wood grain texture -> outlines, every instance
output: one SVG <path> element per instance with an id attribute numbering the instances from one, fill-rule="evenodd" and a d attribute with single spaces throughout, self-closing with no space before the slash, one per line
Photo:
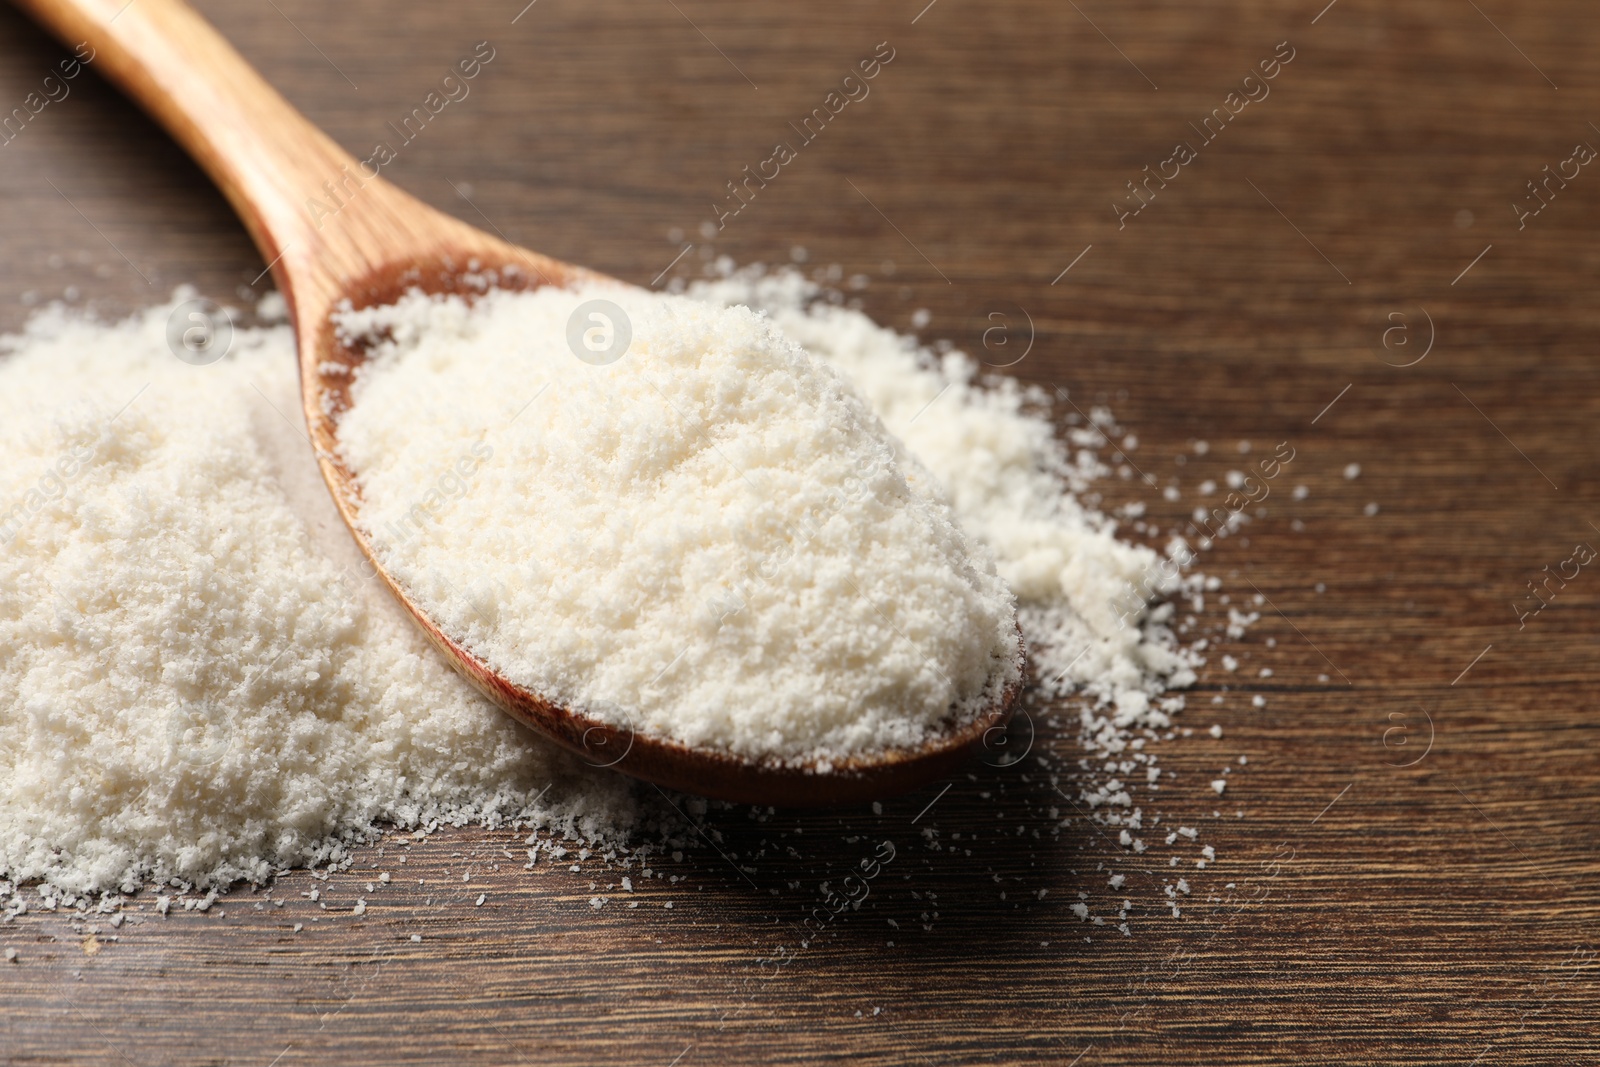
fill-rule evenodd
<path id="1" fill-rule="evenodd" d="M 862 1063 L 1592 1063 L 1600 1046 L 1600 864 L 1595 845 L 1600 768 L 1594 693 L 1600 586 L 1587 570 L 1519 629 L 1527 581 L 1597 534 L 1599 179 L 1586 167 L 1521 228 L 1509 205 L 1583 141 L 1600 146 L 1599 26 L 1580 3 L 1217 3 L 1200 9 L 1138 3 L 674 4 L 234 4 L 199 6 L 296 107 L 359 155 L 482 39 L 498 51 L 468 99 L 447 108 L 393 163 L 396 185 L 511 240 L 637 283 L 699 271 L 704 256 L 838 266 L 873 315 L 902 328 L 927 307 L 926 333 L 978 352 L 1000 313 L 1015 338 L 1031 315 L 1035 346 L 1009 373 L 1109 406 L 1141 441 L 1131 460 L 1182 498 L 1113 479 L 1107 502 L 1143 500 L 1164 529 L 1198 505 L 1197 485 L 1243 465 L 1235 442 L 1292 442 L 1297 457 L 1257 519 L 1206 557 L 1235 606 L 1269 598 L 1245 640 L 1222 642 L 1241 669 L 1207 668 L 1183 718 L 1195 734 L 1162 747 L 1178 778 L 1141 804 L 1164 817 L 1143 857 L 1129 856 L 1074 815 L 1049 776 L 1079 754 L 1036 708 L 1038 764 L 983 768 L 882 808 L 802 816 L 713 809 L 668 879 L 636 879 L 631 896 L 597 860 L 527 872 L 512 834 L 452 830 L 319 882 L 302 871 L 279 880 L 280 910 L 241 890 L 203 914 L 135 917 L 94 936 L 49 913 L 0 926 L 20 962 L 0 967 L 0 1062 L 21 1064 L 674 1063 L 808 1062 L 848 1056 Z M 21 324 L 28 301 L 74 294 L 112 312 L 138 307 L 186 280 L 227 299 L 265 266 L 202 174 L 115 93 L 85 74 L 0 149 L 0 327 Z M 897 50 L 865 100 L 851 105 L 710 241 L 699 230 L 746 164 L 753 166 L 881 40 Z M 1286 39 L 1296 58 L 1122 230 L 1111 204 Z M 20 106 L 64 52 L 12 10 L 0 8 L 0 107 Z M 801 951 L 792 931 L 824 891 L 886 839 L 896 845 L 866 904 Z M 1131 938 L 1076 919 L 1080 892 L 1098 915 L 1131 898 Z M 1197 826 L 1219 858 L 1198 872 L 1194 846 L 1160 844 L 1173 825 Z M 1165 907 L 1173 855 L 1193 888 L 1176 920 Z M 1234 768 L 1224 798 L 1206 788 L 1225 762 Z M 376 863 L 396 879 L 368 895 Z"/>

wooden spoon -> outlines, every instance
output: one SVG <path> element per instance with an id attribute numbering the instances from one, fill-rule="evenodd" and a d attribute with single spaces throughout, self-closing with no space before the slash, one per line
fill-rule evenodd
<path id="1" fill-rule="evenodd" d="M 412 287 L 435 294 L 478 291 L 463 275 L 492 275 L 500 288 L 566 286 L 604 276 L 512 245 L 434 210 L 387 182 L 332 142 L 273 90 L 204 19 L 179 0 L 15 0 L 20 7 L 71 47 L 86 41 L 95 52 L 91 65 L 123 89 L 175 138 L 223 190 L 265 257 L 289 309 L 298 345 L 304 413 L 321 470 L 342 516 L 384 582 L 451 662 L 475 687 L 519 720 L 596 766 L 608 766 L 663 786 L 736 801 L 805 806 L 849 803 L 905 791 L 948 774 L 982 748 L 1003 763 L 1017 743 L 1005 733 L 1017 687 L 984 714 L 917 748 L 894 750 L 824 766 L 753 762 L 610 725 L 557 705 L 507 680 L 439 628 L 384 569 L 359 521 L 360 494 L 338 450 L 338 416 L 348 408 L 349 373 L 365 356 L 338 340 L 330 315 L 345 300 L 356 308 L 390 304 Z"/>

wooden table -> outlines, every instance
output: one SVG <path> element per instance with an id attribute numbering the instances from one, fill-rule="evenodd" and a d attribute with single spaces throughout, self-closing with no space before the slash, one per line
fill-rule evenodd
<path id="1" fill-rule="evenodd" d="M 1132 857 L 1075 816 L 1038 763 L 973 773 L 871 810 L 802 815 L 712 810 L 673 875 L 622 893 L 602 864 L 525 872 L 510 833 L 450 830 L 419 844 L 361 922 L 347 914 L 376 858 L 321 883 L 302 871 L 280 880 L 281 910 L 240 889 L 210 910 L 86 931 L 56 913 L 0 927 L 20 962 L 0 967 L 0 1062 L 7 1064 L 708 1064 L 843 1059 L 861 1063 L 1588 1063 L 1600 1058 L 1600 736 L 1595 725 L 1600 578 L 1584 568 L 1543 611 L 1518 622 L 1531 579 L 1599 540 L 1599 173 L 1575 163 L 1535 201 L 1525 184 L 1600 140 L 1599 24 L 1577 0 L 1521 8 L 1504 0 L 1181 4 L 948 0 L 809 4 L 520 0 L 205 3 L 200 5 L 285 94 L 353 152 L 368 149 L 481 40 L 496 50 L 482 77 L 402 151 L 389 173 L 411 192 L 525 244 L 647 285 L 697 273 L 709 256 L 839 266 L 875 317 L 904 329 L 926 307 L 927 330 L 981 355 L 985 328 L 1034 329 L 1032 352 L 1008 372 L 1108 404 L 1142 442 L 1133 460 L 1162 486 L 1180 476 L 1182 499 L 1113 480 L 1108 501 L 1143 500 L 1163 527 L 1194 509 L 1197 485 L 1286 440 L 1297 457 L 1263 515 L 1204 559 L 1238 606 L 1265 596 L 1260 623 L 1220 649 L 1243 660 L 1238 674 L 1207 667 L 1162 761 L 1179 775 L 1149 807 L 1199 828 L 1219 855 L 1201 872 L 1179 845 Z M 258 256 L 200 172 L 129 105 L 88 74 L 0 150 L 0 327 L 18 326 L 30 301 L 64 294 L 124 312 L 189 281 L 218 298 L 266 291 Z M 882 41 L 895 58 L 751 203 L 704 234 L 729 181 L 757 164 Z M 896 849 L 867 903 L 801 952 L 792 931 L 823 889 L 887 839 Z M 18 105 L 65 53 L 9 9 L 0 8 L 0 106 Z M 1113 895 L 1132 899 L 1131 937 L 1075 917 L 1080 891 L 1099 914 Z M 1161 889 L 1178 854 L 1193 890 L 1174 919 Z M 1074 736 L 1041 729 L 1037 751 L 1075 762 Z M 1269 82 L 1243 80 L 1275 51 L 1294 56 Z M 1195 129 L 1215 108 L 1228 123 L 1208 142 Z M 1224 762 L 1234 766 L 1225 798 L 1207 788 Z M 1166 170 L 1139 200 L 1126 184 Z"/>

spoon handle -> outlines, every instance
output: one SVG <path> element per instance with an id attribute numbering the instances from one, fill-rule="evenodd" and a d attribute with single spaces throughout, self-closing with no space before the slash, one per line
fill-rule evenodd
<path id="1" fill-rule="evenodd" d="M 180 0 L 13 0 L 23 10 L 70 47 L 85 41 L 94 51 L 92 65 L 153 117 L 209 174 L 231 202 L 287 295 L 294 281 L 328 288 L 370 266 L 362 246 L 371 247 L 371 237 L 416 203 L 409 196 L 376 176 L 366 177 L 357 160 L 322 133 L 271 87 L 206 20 Z M 359 208 L 337 226 L 326 224 L 330 197 L 337 208 L 359 199 Z"/>

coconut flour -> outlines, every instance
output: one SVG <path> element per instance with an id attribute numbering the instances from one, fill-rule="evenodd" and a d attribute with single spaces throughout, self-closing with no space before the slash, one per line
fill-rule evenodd
<path id="1" fill-rule="evenodd" d="M 1079 690 L 1089 750 L 1154 764 L 1134 735 L 1167 727 L 1196 662 L 1143 600 L 1184 585 L 1158 553 L 1118 540 L 1111 522 L 1073 497 L 1106 471 L 1094 454 L 1113 427 L 1096 409 L 1059 441 L 1043 394 L 983 377 L 966 356 L 930 350 L 832 302 L 798 276 L 741 272 L 695 286 L 686 301 L 608 297 L 627 308 L 635 341 L 615 363 L 589 364 L 525 329 L 565 334 L 570 306 L 507 297 L 504 309 L 422 299 L 346 319 L 347 329 L 375 338 L 380 361 L 344 428 L 367 494 L 362 517 L 394 560 L 484 651 L 592 710 L 634 708 L 682 732 L 752 752 L 847 751 L 911 738 L 980 696 L 1009 652 L 1011 589 L 1044 693 Z M 285 327 L 238 328 L 226 359 L 201 368 L 174 359 L 165 340 L 172 304 L 108 325 L 52 308 L 0 348 L 0 750 L 0 896 L 28 880 L 59 894 L 128 891 L 151 880 L 211 886 L 338 858 L 377 826 L 520 822 L 591 840 L 623 837 L 642 818 L 623 779 L 559 755 L 480 698 L 448 670 L 362 563 L 323 487 L 300 424 L 291 334 Z M 1115 780 L 1084 798 L 1122 804 Z M 520 490 L 539 503 L 497 518 Z M 486 565 L 481 574 L 451 564 L 452 550 Z M 472 539 L 454 550 L 439 535 L 453 528 Z M 456 376 L 469 360 L 485 361 L 481 375 Z M 453 339 L 423 342 L 421 327 Z"/>
<path id="2" fill-rule="evenodd" d="M 171 307 L 158 307 L 116 325 L 97 325 L 55 310 L 37 316 L 0 362 L 0 501 L 4 501 L 0 551 L 0 876 L 13 881 L 43 879 L 68 892 L 133 888 L 145 879 L 203 884 L 262 878 L 281 867 L 329 861 L 381 820 L 401 825 L 520 820 L 589 836 L 624 830 L 633 818 L 626 788 L 557 754 L 480 698 L 441 661 L 361 562 L 324 489 L 301 430 L 293 342 L 287 327 L 238 331 L 229 357 L 209 367 L 190 366 L 173 357 L 164 338 Z"/>

